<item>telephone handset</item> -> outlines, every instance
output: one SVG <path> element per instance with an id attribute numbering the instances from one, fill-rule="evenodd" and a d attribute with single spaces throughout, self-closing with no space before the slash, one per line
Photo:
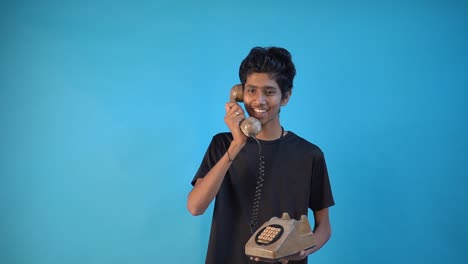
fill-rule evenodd
<path id="1" fill-rule="evenodd" d="M 256 257 L 276 261 L 281 259 L 298 253 L 303 250 L 307 250 L 315 247 L 313 235 L 306 215 L 302 215 L 300 220 L 291 219 L 288 213 L 283 213 L 282 218 L 273 217 L 259 228 L 249 239 L 245 246 L 245 254 L 250 257 Z"/>
<path id="2" fill-rule="evenodd" d="M 246 136 L 251 137 L 255 137 L 261 130 L 261 124 L 259 120 L 255 118 L 251 117 L 249 117 L 241 121 L 239 125 L 241 130 Z M 230 97 L 230 102 L 243 102 L 243 88 L 242 84 L 239 84 L 235 85 L 231 88 Z"/>

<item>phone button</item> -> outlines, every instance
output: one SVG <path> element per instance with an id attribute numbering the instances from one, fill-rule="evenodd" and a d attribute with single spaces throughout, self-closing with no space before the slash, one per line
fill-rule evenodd
<path id="1" fill-rule="evenodd" d="M 275 224 L 264 227 L 261 231 L 258 232 L 255 240 L 258 245 L 268 245 L 273 243 L 278 240 L 281 236 L 284 230 L 282 226 L 280 225 Z"/>

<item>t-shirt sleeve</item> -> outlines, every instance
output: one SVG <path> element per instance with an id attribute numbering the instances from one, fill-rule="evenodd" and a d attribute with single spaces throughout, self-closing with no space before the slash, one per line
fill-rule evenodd
<path id="1" fill-rule="evenodd" d="M 198 170 L 191 182 L 192 186 L 194 186 L 198 178 L 203 178 L 214 166 L 222 156 L 223 154 L 223 147 L 222 141 L 220 136 L 218 135 L 213 137 L 206 151 L 202 161 Z"/>
<path id="2" fill-rule="evenodd" d="M 311 193 L 309 201 L 309 206 L 313 211 L 317 211 L 334 205 L 335 204 L 332 192 L 326 163 L 324 155 L 322 151 L 318 151 L 318 154 L 314 156 L 313 165 L 311 183 Z"/>

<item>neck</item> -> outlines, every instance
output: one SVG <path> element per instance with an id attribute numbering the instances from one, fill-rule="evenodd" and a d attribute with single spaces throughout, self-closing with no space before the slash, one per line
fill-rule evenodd
<path id="1" fill-rule="evenodd" d="M 273 127 L 269 128 L 265 126 L 266 127 L 262 127 L 262 129 L 260 133 L 256 136 L 256 138 L 261 140 L 270 141 L 278 139 L 282 137 L 284 133 L 284 131 L 283 127 L 279 124 L 278 124 Z"/>

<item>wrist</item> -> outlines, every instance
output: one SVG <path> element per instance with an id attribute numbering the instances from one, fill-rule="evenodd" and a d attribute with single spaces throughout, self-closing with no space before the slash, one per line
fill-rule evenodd
<path id="1" fill-rule="evenodd" d="M 245 142 L 232 141 L 230 145 L 227 150 L 228 158 L 231 163 L 234 159 L 235 159 L 237 155 L 243 147 L 245 144 Z"/>
<path id="2" fill-rule="evenodd" d="M 244 147 L 246 143 L 245 141 L 233 140 L 228 148 L 231 154 L 233 154 L 233 152 L 236 156 L 238 152 Z"/>

